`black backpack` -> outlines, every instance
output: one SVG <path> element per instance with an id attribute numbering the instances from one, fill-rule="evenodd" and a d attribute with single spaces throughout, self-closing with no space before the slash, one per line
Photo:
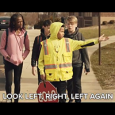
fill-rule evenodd
<path id="1" fill-rule="evenodd" d="M 6 42 L 5 49 L 6 51 L 8 40 L 8 29 L 6 29 Z M 24 45 L 25 43 L 25 39 L 27 34 L 27 30 L 24 35 Z M 5 64 L 5 60 L 3 55 L 3 64 Z"/>

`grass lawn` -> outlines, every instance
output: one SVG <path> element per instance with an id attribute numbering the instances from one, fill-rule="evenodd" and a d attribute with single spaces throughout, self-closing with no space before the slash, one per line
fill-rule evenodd
<path id="1" fill-rule="evenodd" d="M 92 27 L 80 28 L 79 30 L 83 35 L 85 39 L 95 38 L 99 36 L 99 31 L 98 26 L 94 26 Z M 109 25 L 105 25 L 101 26 L 101 35 L 104 34 L 107 36 L 110 36 L 115 35 L 115 24 L 107 24 Z"/>
<path id="2" fill-rule="evenodd" d="M 92 55 L 90 59 L 91 59 L 92 68 L 96 77 L 102 88 L 103 89 L 115 89 L 115 42 L 110 44 L 109 44 L 103 47 L 101 47 L 101 63 L 102 61 L 101 65 L 99 65 L 98 60 L 98 58 L 99 50 L 96 50 Z M 98 37 L 98 27 L 88 27 L 86 28 L 80 28 L 80 31 L 83 35 L 85 39 L 91 38 L 95 38 Z M 102 26 L 101 29 L 101 36 L 103 33 L 107 36 L 111 36 L 115 35 L 115 25 L 108 25 L 106 26 Z"/>
<path id="3" fill-rule="evenodd" d="M 109 44 L 101 48 L 101 62 L 102 62 L 100 66 L 99 67 L 98 60 L 98 55 L 99 53 L 97 49 L 92 55 L 91 58 L 92 69 L 94 70 L 94 75 L 95 73 L 96 77 L 100 84 L 103 90 L 104 89 L 115 89 L 115 43 L 110 43 L 112 44 Z"/>

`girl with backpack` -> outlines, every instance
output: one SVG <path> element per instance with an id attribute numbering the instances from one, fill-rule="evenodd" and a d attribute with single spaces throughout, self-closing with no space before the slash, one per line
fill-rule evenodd
<path id="1" fill-rule="evenodd" d="M 6 42 L 6 31 L 3 32 L 1 38 L 0 49 L 0 53 L 4 56 L 5 70 L 5 75 L 6 83 L 5 85 L 6 95 L 11 94 L 12 78 L 12 72 L 14 69 L 14 86 L 15 84 L 14 94 L 18 95 L 20 92 L 20 82 L 22 71 L 23 66 L 23 62 L 28 55 L 30 51 L 29 40 L 28 35 L 27 33 L 26 37 L 24 41 L 24 36 L 26 32 L 25 28 L 24 25 L 25 27 L 25 22 L 23 16 L 20 14 L 13 14 L 11 17 L 9 26 L 8 31 L 8 35 L 7 48 L 5 48 Z M 12 102 L 12 99 L 7 99 L 7 102 Z M 18 99 L 14 99 L 14 102 L 18 102 L 19 99 L 17 98 Z M 23 53 L 23 48 L 25 45 L 25 50 Z"/>

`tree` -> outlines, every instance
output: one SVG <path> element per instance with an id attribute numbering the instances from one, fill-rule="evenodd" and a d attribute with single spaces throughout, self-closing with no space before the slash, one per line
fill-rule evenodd
<path id="1" fill-rule="evenodd" d="M 31 13 L 22 14 L 24 18 L 26 24 L 28 25 L 32 25 L 32 26 L 36 24 L 38 21 L 38 13 L 33 13 L 35 12 Z"/>

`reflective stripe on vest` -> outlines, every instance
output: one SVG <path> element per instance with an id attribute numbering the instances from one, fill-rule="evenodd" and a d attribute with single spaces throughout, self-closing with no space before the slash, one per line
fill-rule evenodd
<path id="1" fill-rule="evenodd" d="M 63 64 L 59 64 L 59 68 L 63 68 L 72 67 L 72 63 L 67 63 Z"/>
<path id="2" fill-rule="evenodd" d="M 45 69 L 56 69 L 57 67 L 57 65 L 53 64 L 49 65 L 45 65 Z"/>
<path id="3" fill-rule="evenodd" d="M 66 51 L 66 52 L 70 52 L 70 49 L 69 38 L 65 38 Z"/>
<path id="4" fill-rule="evenodd" d="M 43 41 L 44 52 L 46 56 L 47 55 L 49 54 L 48 49 L 47 43 L 47 39 Z M 69 39 L 68 38 L 64 38 L 65 40 L 66 52 L 70 52 L 70 48 Z M 59 68 L 63 68 L 72 67 L 72 63 L 67 63 L 63 64 L 59 64 Z M 56 69 L 57 67 L 57 65 L 53 64 L 48 64 L 50 65 L 45 65 L 45 69 Z"/>
<path id="5" fill-rule="evenodd" d="M 65 68 L 72 67 L 72 63 L 67 63 L 63 64 L 59 64 L 59 68 Z M 45 65 L 45 69 L 56 69 L 57 67 L 57 65 L 53 64 L 51 65 Z"/>
<path id="6" fill-rule="evenodd" d="M 43 41 L 44 51 L 45 55 L 48 55 L 48 48 L 47 43 L 47 39 Z"/>

